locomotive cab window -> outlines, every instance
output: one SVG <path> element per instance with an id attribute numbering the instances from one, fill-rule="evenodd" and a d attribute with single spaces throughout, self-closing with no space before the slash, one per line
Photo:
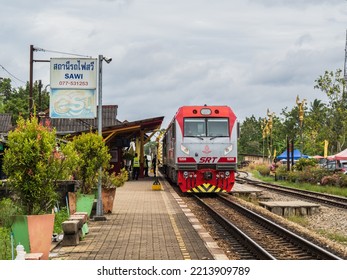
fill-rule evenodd
<path id="1" fill-rule="evenodd" d="M 184 137 L 229 137 L 229 128 L 228 130 L 229 124 L 227 118 L 184 118 Z"/>
<path id="2" fill-rule="evenodd" d="M 229 135 L 229 131 L 228 127 L 229 127 L 227 118 L 208 118 L 207 121 L 207 136 L 210 137 L 228 137 Z"/>
<path id="3" fill-rule="evenodd" d="M 184 121 L 184 136 L 187 137 L 201 137 L 206 136 L 206 123 L 204 118 L 185 118 Z"/>

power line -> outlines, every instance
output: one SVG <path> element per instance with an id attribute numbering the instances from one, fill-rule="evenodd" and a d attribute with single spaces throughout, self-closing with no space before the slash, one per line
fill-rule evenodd
<path id="1" fill-rule="evenodd" d="M 90 56 L 78 54 L 63 52 L 60 51 L 48 50 L 41 48 L 39 48 L 35 47 L 34 50 L 37 51 L 48 52 L 62 54 L 75 56 L 86 57 L 90 58 L 93 56 Z"/>
<path id="2" fill-rule="evenodd" d="M 26 84 L 26 82 L 18 78 L 9 72 L 5 67 L 0 64 L 0 67 L 12 77 L 17 80 L 23 83 L 24 84 Z"/>

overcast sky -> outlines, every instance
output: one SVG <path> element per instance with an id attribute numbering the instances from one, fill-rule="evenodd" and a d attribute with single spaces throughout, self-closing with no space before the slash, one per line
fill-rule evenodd
<path id="1" fill-rule="evenodd" d="M 115 104 L 119 106 L 118 119 L 131 121 L 161 116 L 165 117 L 163 127 L 168 124 L 179 107 L 185 105 L 228 105 L 232 107 L 241 122 L 249 116 L 265 117 L 267 109 L 278 115 L 284 107 L 293 108 L 297 94 L 300 99 L 306 98 L 310 102 L 316 98 L 324 100 L 325 94 L 313 89 L 315 80 L 327 70 L 334 70 L 344 67 L 347 20 L 347 1 L 341 0 L 172 0 L 35 0 L 28 1 L 15 0 L 0 0 L 0 32 L 1 42 L 0 63 L 13 77 L 0 67 L 0 77 L 12 78 L 14 87 L 24 86 L 23 81 L 29 81 L 29 45 L 46 50 L 34 52 L 34 59 L 47 59 L 68 56 L 59 52 L 91 56 L 96 58 L 99 54 L 114 58 L 110 64 L 103 63 L 103 104 Z M 34 80 L 42 79 L 44 86 L 49 84 L 49 63 L 36 62 L 34 66 Z"/>

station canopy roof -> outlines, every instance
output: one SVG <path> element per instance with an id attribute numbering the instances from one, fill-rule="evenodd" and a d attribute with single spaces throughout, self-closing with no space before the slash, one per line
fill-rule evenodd
<path id="1" fill-rule="evenodd" d="M 153 133 L 160 129 L 164 117 L 163 116 L 133 121 L 119 121 L 116 116 L 117 116 L 118 105 L 102 105 L 102 135 L 106 142 L 111 141 L 116 138 L 125 138 L 131 140 L 135 138 L 140 137 L 142 132 L 144 134 L 144 138 L 148 137 L 147 133 Z M 91 119 L 54 119 L 48 118 L 52 126 L 56 128 L 57 134 L 58 136 L 65 136 L 68 140 L 79 134 L 91 131 L 98 132 L 98 122 L 97 118 Z"/>
<path id="2" fill-rule="evenodd" d="M 140 120 L 128 122 L 128 121 L 121 122 L 117 124 L 110 126 L 106 126 L 108 127 L 103 126 L 102 131 L 102 135 L 106 142 L 109 141 L 115 137 L 119 137 L 131 139 L 138 138 L 141 134 L 142 130 L 144 134 L 149 133 L 157 132 L 160 129 L 164 116 L 158 117 Z M 81 131 L 70 133 L 68 138 L 72 138 L 74 136 L 84 132 L 88 132 L 91 130 L 84 130 L 86 131 Z M 93 128 L 92 131 L 97 131 L 97 128 Z"/>

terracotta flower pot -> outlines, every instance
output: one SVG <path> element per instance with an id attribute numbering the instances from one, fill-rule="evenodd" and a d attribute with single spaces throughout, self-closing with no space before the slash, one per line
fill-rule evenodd
<path id="1" fill-rule="evenodd" d="M 49 255 L 54 226 L 54 222 L 55 214 L 45 214 L 43 215 L 23 215 L 14 217 L 14 222 L 12 225 L 12 230 L 14 237 L 15 246 L 17 246 L 19 243 L 23 245 L 27 253 L 44 253 L 41 259 L 45 260 L 49 260 Z"/>

